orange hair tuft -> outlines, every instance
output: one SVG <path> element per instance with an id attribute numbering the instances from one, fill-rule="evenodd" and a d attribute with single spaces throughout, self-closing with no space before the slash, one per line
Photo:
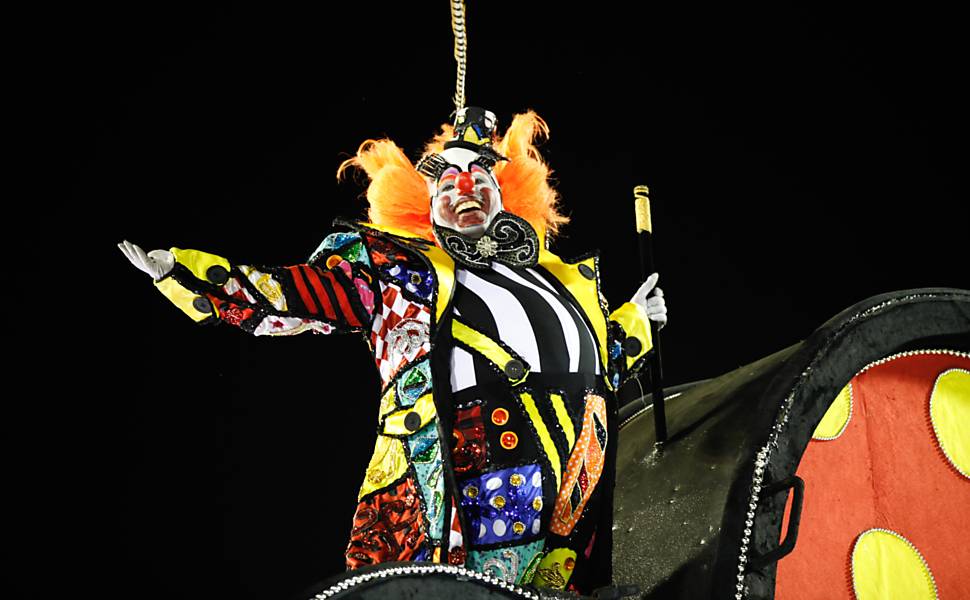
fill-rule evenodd
<path id="1" fill-rule="evenodd" d="M 349 167 L 354 166 L 363 169 L 371 180 L 366 194 L 369 205 L 368 219 L 373 223 L 402 229 L 433 242 L 430 212 L 430 198 L 425 180 L 400 148 L 390 139 L 377 140 L 367 140 L 360 145 L 356 156 L 342 162 L 337 172 L 338 181 Z"/>
<path id="2" fill-rule="evenodd" d="M 547 236 L 554 237 L 558 232 L 559 226 L 569 222 L 569 218 L 559 213 L 559 196 L 547 181 L 552 172 L 544 161 L 533 142 L 548 137 L 549 127 L 534 111 L 530 110 L 525 113 L 516 115 L 505 134 L 495 145 L 497 151 L 511 160 L 498 162 L 495 167 L 496 178 L 502 191 L 503 205 L 506 210 L 527 220 L 536 230 L 541 240 Z"/>

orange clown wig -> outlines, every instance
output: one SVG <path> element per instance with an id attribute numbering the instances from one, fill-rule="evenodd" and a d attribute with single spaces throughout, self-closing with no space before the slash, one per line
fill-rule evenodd
<path id="1" fill-rule="evenodd" d="M 559 213 L 559 195 L 547 182 L 551 171 L 540 155 L 534 143 L 548 137 L 548 126 L 533 110 L 515 116 L 505 135 L 494 140 L 494 150 L 509 159 L 495 164 L 494 173 L 501 190 L 503 209 L 529 221 L 541 239 L 555 236 L 561 224 L 568 223 L 569 218 Z M 404 230 L 434 243 L 430 211 L 430 199 L 426 179 L 391 139 L 369 140 L 361 144 L 355 157 L 345 160 L 337 170 L 338 181 L 351 166 L 363 169 L 371 181 L 365 194 L 369 205 L 368 218 L 373 224 Z M 443 123 L 440 133 L 427 143 L 422 157 L 442 151 L 445 143 L 454 137 L 454 126 Z"/>

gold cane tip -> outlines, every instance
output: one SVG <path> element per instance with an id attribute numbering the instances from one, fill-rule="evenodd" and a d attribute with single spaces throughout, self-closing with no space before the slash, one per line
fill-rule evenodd
<path id="1" fill-rule="evenodd" d="M 647 185 L 638 185 L 634 187 L 636 222 L 636 228 L 638 233 L 643 231 L 652 232 L 652 225 L 650 212 L 649 197 L 648 198 L 649 190 Z"/>

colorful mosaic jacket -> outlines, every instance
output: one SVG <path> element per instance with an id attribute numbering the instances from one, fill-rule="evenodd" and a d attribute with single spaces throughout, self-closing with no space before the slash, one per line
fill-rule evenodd
<path id="1" fill-rule="evenodd" d="M 427 561 L 466 564 L 468 536 L 461 533 L 468 525 L 456 506 L 469 501 L 455 483 L 456 450 L 449 444 L 461 424 L 451 408 L 447 373 L 433 373 L 431 357 L 445 327 L 448 338 L 485 357 L 507 376 L 512 387 L 525 380 L 529 368 L 511 349 L 451 317 L 449 308 L 455 285 L 455 263 L 443 249 L 405 232 L 375 225 L 336 219 L 335 224 L 348 230 L 330 234 L 304 264 L 280 267 L 251 266 L 202 251 L 170 248 L 177 261 L 173 270 L 154 285 L 197 323 L 228 323 L 254 335 L 293 335 L 308 331 L 320 334 L 361 332 L 372 350 L 382 382 L 376 445 L 359 492 L 359 501 L 346 554 L 348 569 L 386 561 Z M 583 313 L 597 341 L 607 399 L 587 403 L 585 422 L 570 437 L 570 455 L 553 461 L 558 492 L 555 504 L 532 498 L 529 503 L 554 527 L 568 533 L 576 521 L 603 467 L 608 441 L 605 425 L 610 421 L 609 437 L 615 435 L 616 389 L 641 369 L 652 345 L 649 324 L 642 308 L 628 301 L 610 314 L 600 287 L 597 252 L 569 262 L 542 248 L 537 265 L 559 281 Z M 512 569 L 515 583 L 565 588 L 572 559 L 559 551 L 539 552 L 527 568 Z M 513 473 L 503 485 L 529 487 L 528 476 Z M 540 423 L 533 399 L 522 390 L 521 404 Z M 555 453 L 546 430 L 546 449 Z M 603 567 L 610 572 L 609 555 Z M 512 557 L 517 562 L 531 557 Z M 482 564 L 466 565 L 481 570 Z"/>

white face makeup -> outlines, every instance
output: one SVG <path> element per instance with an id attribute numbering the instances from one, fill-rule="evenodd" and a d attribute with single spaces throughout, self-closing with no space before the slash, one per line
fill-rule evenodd
<path id="1" fill-rule="evenodd" d="M 429 191 L 432 197 L 431 209 L 433 222 L 442 227 L 449 228 L 474 238 L 480 237 L 487 229 L 492 220 L 502 209 L 501 191 L 489 170 L 474 162 L 480 156 L 477 152 L 464 148 L 450 148 L 439 154 L 449 165 L 441 174 L 436 182 L 429 182 Z"/>

